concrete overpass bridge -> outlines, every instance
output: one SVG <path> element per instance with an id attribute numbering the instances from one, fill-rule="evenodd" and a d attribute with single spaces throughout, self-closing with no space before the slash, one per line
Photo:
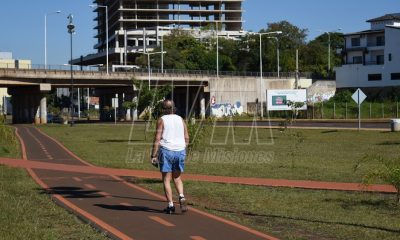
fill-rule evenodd
<path id="1" fill-rule="evenodd" d="M 218 78 L 215 72 L 207 71 L 166 70 L 162 72 L 157 69 L 152 69 L 150 76 L 150 85 L 155 86 L 167 84 L 171 84 L 174 88 L 172 96 L 176 103 L 177 108 L 181 110 L 181 115 L 186 116 L 190 115 L 205 116 L 209 105 L 211 96 L 218 102 L 225 103 L 239 101 L 247 105 L 248 102 L 255 102 L 258 95 L 266 89 L 273 88 L 289 88 L 294 80 L 294 73 L 281 73 L 281 78 L 277 79 L 275 74 L 265 73 L 263 82 L 260 81 L 259 73 L 243 72 L 219 72 Z M 0 87 L 7 87 L 13 103 L 13 123 L 47 123 L 47 102 L 46 95 L 50 90 L 58 88 L 71 88 L 71 71 L 65 69 L 69 66 L 61 66 L 57 68 L 44 69 L 31 67 L 26 69 L 0 68 Z M 74 88 L 89 88 L 94 89 L 94 94 L 100 98 L 100 110 L 111 106 L 111 100 L 117 95 L 121 106 L 123 101 L 131 101 L 137 94 L 138 89 L 133 87 L 133 79 L 140 81 L 149 81 L 149 73 L 147 69 L 136 69 L 124 72 L 110 72 L 108 75 L 105 71 L 76 69 L 72 71 L 73 83 Z M 102 113 L 101 119 L 106 120 Z"/>

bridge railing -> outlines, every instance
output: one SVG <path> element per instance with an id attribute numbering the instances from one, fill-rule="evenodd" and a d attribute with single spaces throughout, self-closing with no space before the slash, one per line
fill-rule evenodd
<path id="1" fill-rule="evenodd" d="M 71 66 L 66 64 L 64 65 L 49 65 L 45 66 L 44 64 L 22 64 L 18 66 L 15 64 L 0 64 L 0 69 L 7 69 L 30 70 L 57 71 L 70 71 Z M 174 69 L 163 69 L 165 70 L 151 68 L 151 74 L 166 74 L 189 75 L 199 75 L 204 76 L 217 75 L 217 73 L 215 70 L 196 70 Z M 72 65 L 73 71 L 94 72 L 102 75 L 106 75 L 106 68 L 101 66 L 86 66 Z M 260 72 L 229 71 L 219 71 L 218 74 L 221 76 L 256 77 L 260 77 Z M 120 69 L 120 68 L 115 71 L 119 74 L 130 74 L 134 73 L 143 75 L 148 74 L 148 69 L 146 68 Z M 296 72 L 281 72 L 280 75 L 281 78 L 295 78 Z M 275 72 L 263 72 L 263 78 L 278 78 L 278 74 Z M 300 78 L 311 78 L 312 74 L 307 72 L 300 73 Z M 110 68 L 110 73 L 113 73 Z"/>

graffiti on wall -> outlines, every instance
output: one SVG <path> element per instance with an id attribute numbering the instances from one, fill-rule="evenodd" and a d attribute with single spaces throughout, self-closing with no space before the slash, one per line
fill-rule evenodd
<path id="1" fill-rule="evenodd" d="M 226 117 L 230 116 L 239 115 L 243 114 L 243 106 L 242 106 L 240 101 L 238 101 L 234 104 L 226 103 L 219 104 L 215 102 L 216 101 L 212 99 L 211 102 L 212 103 L 211 108 L 211 115 L 215 117 Z"/>
<path id="2" fill-rule="evenodd" d="M 334 90 L 330 91 L 328 91 L 320 93 L 316 93 L 310 96 L 309 95 L 307 100 L 310 102 L 320 102 L 327 101 L 334 96 L 336 91 Z"/>

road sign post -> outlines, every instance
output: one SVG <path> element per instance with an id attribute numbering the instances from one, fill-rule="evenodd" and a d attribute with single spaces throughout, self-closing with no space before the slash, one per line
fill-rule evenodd
<path id="1" fill-rule="evenodd" d="M 118 104 L 118 98 L 116 97 L 117 98 L 112 98 L 112 106 L 114 109 L 114 118 L 115 124 L 116 126 L 117 118 L 117 108 L 119 107 Z"/>
<path id="2" fill-rule="evenodd" d="M 358 130 L 360 130 L 361 126 L 361 103 L 365 100 L 367 96 L 358 88 L 354 94 L 352 95 L 352 99 L 357 103 L 358 107 Z"/>

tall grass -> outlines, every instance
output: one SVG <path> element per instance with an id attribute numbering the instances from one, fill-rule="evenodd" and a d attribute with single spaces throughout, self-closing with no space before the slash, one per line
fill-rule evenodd
<path id="1" fill-rule="evenodd" d="M 7 157 L 16 158 L 20 157 L 19 146 L 19 142 L 14 133 L 14 129 L 11 127 L 4 124 L 4 120 L 1 116 L 0 119 L 0 157 Z"/>

